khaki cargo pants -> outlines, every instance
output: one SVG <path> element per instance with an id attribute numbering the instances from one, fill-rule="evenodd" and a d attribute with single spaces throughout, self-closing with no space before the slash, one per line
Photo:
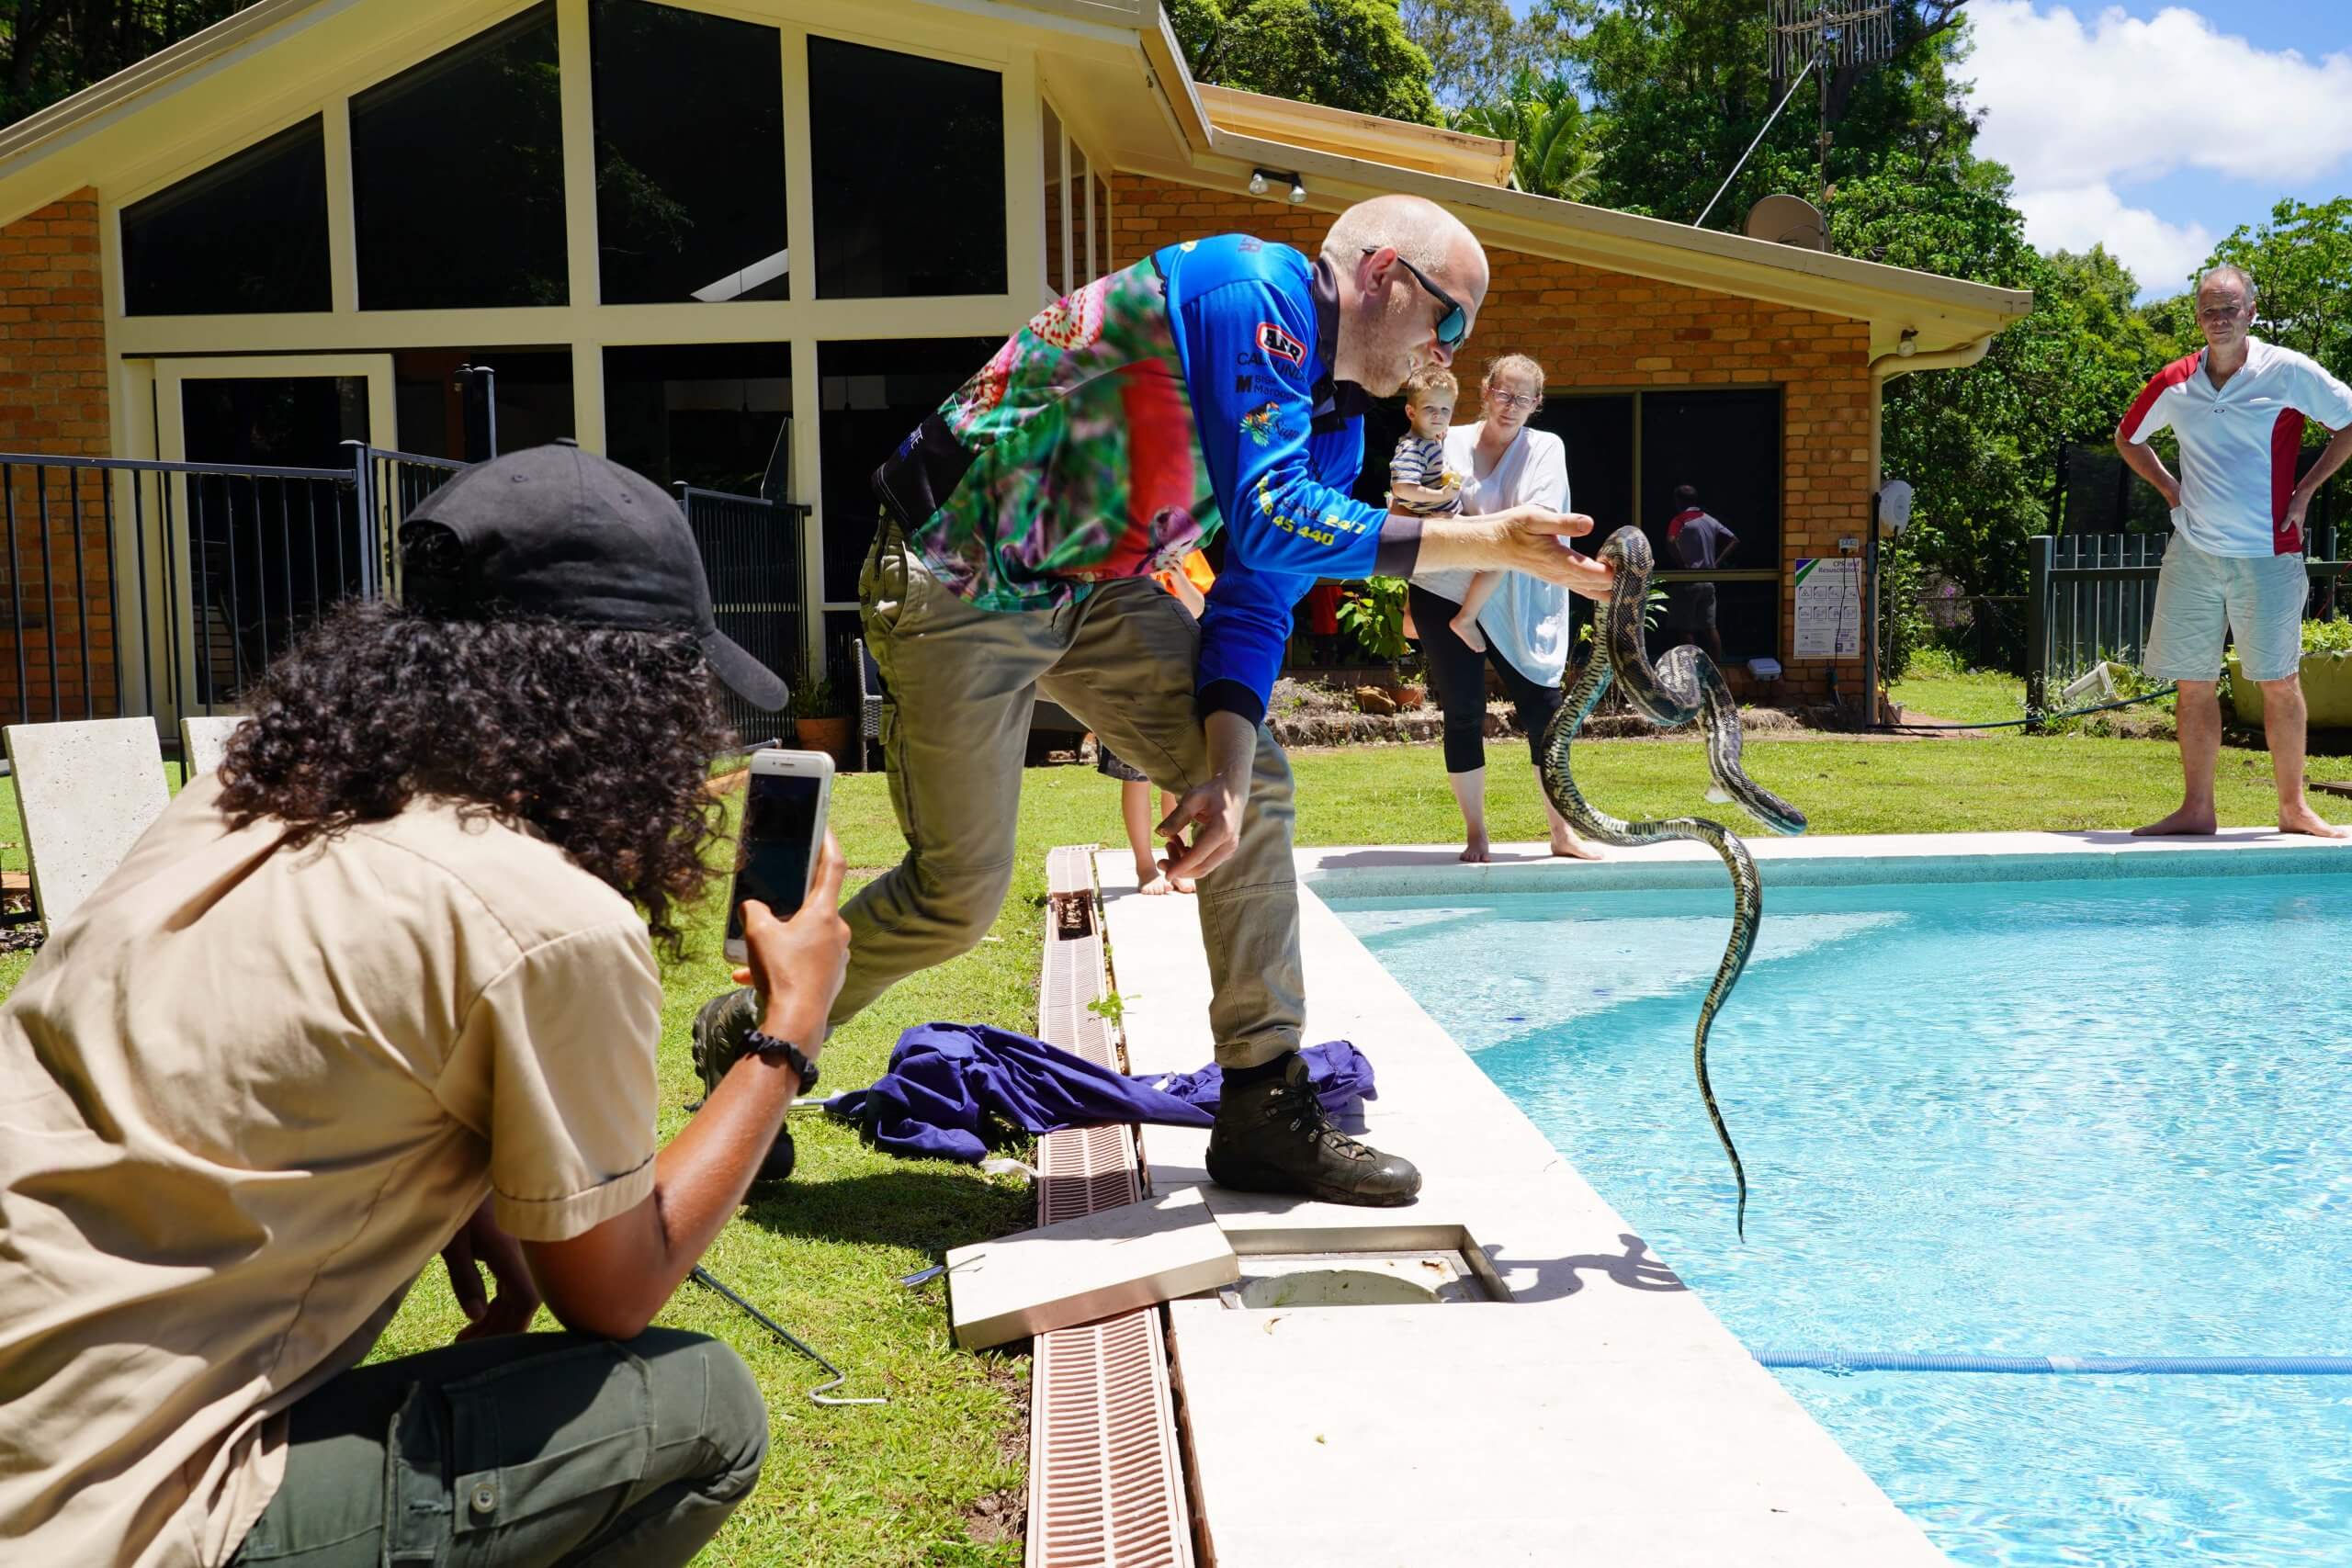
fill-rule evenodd
<path id="1" fill-rule="evenodd" d="M 847 978 L 830 1021 L 838 1027 L 899 978 L 957 956 L 976 945 L 996 918 L 1013 876 L 1019 795 L 1034 703 L 1039 692 L 1065 707 L 1160 788 L 1182 794 L 1208 776 L 1205 739 L 1193 703 L 1199 628 L 1175 600 L 1148 578 L 1104 582 L 1071 606 L 1028 612 L 980 611 L 945 588 L 911 555 L 896 525 L 884 523 L 859 581 L 867 641 L 886 685 L 881 737 L 894 807 L 909 849 L 899 864 L 861 890 L 843 912 L 853 934 Z M 1284 754 L 1262 725 L 1237 852 L 1199 882 L 1198 911 L 1214 990 L 1209 1016 L 1220 1066 L 1254 1066 L 1298 1048 L 1303 1014 L 1298 905 L 1292 854 L 1293 783 Z M 1105 795 L 1105 821 L 1116 820 L 1115 803 Z"/>

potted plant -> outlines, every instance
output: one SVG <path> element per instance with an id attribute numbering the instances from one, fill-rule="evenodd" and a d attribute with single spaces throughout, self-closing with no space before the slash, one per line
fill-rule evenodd
<path id="1" fill-rule="evenodd" d="M 1380 688 L 1394 707 L 1419 707 L 1426 694 L 1417 685 L 1408 683 L 1403 667 L 1412 651 L 1408 637 L 1406 580 L 1395 578 L 1376 577 L 1349 586 L 1337 613 L 1341 627 L 1365 653 L 1387 665 L 1387 680 Z"/>
<path id="2" fill-rule="evenodd" d="M 2302 622 L 2300 673 L 2307 707 L 2309 728 L 2315 729 L 2352 728 L 2352 620 L 2340 618 Z M 2233 646 L 2224 659 L 2230 703 L 2239 722 L 2255 727 L 2262 723 L 2264 705 L 2260 685 L 2243 677 L 2237 649 Z"/>
<path id="3" fill-rule="evenodd" d="M 822 680 L 804 682 L 792 693 L 791 714 L 795 721 L 797 744 L 801 750 L 826 752 L 839 763 L 846 763 L 853 721 L 848 712 L 848 702 L 839 682 L 830 676 Z"/>

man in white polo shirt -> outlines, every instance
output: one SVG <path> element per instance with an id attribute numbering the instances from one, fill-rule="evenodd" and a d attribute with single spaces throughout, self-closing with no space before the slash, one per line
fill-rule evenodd
<path id="1" fill-rule="evenodd" d="M 2175 530 L 2162 569 L 2143 667 L 2151 677 L 2177 682 L 2177 721 L 2185 777 L 2184 801 L 2177 811 L 2135 831 L 2142 835 L 2206 835 L 2216 831 L 2214 784 L 2221 730 L 2217 693 L 2225 629 L 2234 637 L 2244 676 L 2261 686 L 2282 831 L 2343 839 L 2352 832 L 2322 821 L 2304 796 L 2306 708 L 2299 676 L 2301 617 L 2307 592 L 2305 515 L 2315 491 L 2352 454 L 2352 389 L 2306 355 L 2252 337 L 2256 288 L 2244 270 L 2224 264 L 2201 275 L 2195 297 L 2206 349 L 2167 366 L 2148 383 L 2117 429 L 2116 443 L 2123 460 L 2167 500 Z M 2295 472 L 2307 417 L 2336 433 L 2299 484 Z M 2168 426 L 2178 440 L 2181 472 L 2177 479 L 2147 441 Z"/>

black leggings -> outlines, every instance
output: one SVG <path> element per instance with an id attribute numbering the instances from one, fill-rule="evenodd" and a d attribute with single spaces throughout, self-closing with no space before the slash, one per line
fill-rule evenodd
<path id="1" fill-rule="evenodd" d="M 1543 685 L 1525 677 L 1490 645 L 1483 655 L 1461 640 L 1449 625 L 1462 606 L 1416 585 L 1408 589 L 1408 607 L 1419 637 L 1419 645 L 1443 715 L 1443 755 L 1449 774 L 1476 771 L 1485 766 L 1484 725 L 1487 705 L 1483 666 L 1489 661 L 1499 674 L 1527 739 L 1531 761 L 1541 766 L 1540 741 L 1544 729 L 1564 699 L 1558 687 Z"/>

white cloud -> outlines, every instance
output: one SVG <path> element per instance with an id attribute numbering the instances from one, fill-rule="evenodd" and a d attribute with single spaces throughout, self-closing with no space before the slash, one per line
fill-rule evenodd
<path id="1" fill-rule="evenodd" d="M 2080 253 L 2100 243 L 2130 270 L 2144 290 L 2167 295 L 2185 286 L 2185 279 L 2210 254 L 2215 236 L 2203 223 L 2171 224 L 2147 209 L 2128 207 L 2110 186 L 2098 184 L 2080 187 L 2018 192 L 2016 200 L 2031 243 L 2043 251 L 2064 250 Z"/>
<path id="2" fill-rule="evenodd" d="M 2338 52 L 2315 62 L 2293 51 L 2267 51 L 2221 31 L 2198 12 L 2174 6 L 2143 21 L 2110 6 L 2087 25 L 2064 6 L 2039 6 L 2030 0 L 1984 0 L 1967 8 L 1976 45 L 1962 72 L 1974 80 L 1973 101 L 1987 115 L 1977 151 L 2011 166 L 2023 188 L 2062 187 L 2155 177 L 2185 166 L 2264 182 L 2310 181 L 2352 154 L 2352 54 Z"/>
<path id="3" fill-rule="evenodd" d="M 2352 157 L 2352 53 L 2337 52 L 2314 60 L 2297 51 L 2260 50 L 2186 6 L 2171 6 L 2143 21 L 2111 6 L 2094 15 L 2047 0 L 1980 0 L 1967 7 L 1975 45 L 1961 73 L 1973 80 L 1972 102 L 1985 116 L 1976 151 L 2012 168 L 2029 239 L 2041 249 L 2083 250 L 2102 243 L 2147 287 L 2166 290 L 2204 258 L 2214 238 L 2206 224 L 2168 221 L 2149 208 L 2130 206 L 2117 189 L 2190 168 L 2252 183 L 2263 210 L 2281 186 L 2308 183 Z"/>

